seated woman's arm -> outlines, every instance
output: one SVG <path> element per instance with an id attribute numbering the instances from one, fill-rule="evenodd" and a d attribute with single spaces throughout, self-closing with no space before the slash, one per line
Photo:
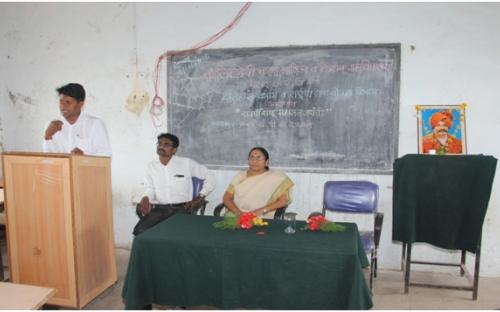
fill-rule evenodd
<path id="1" fill-rule="evenodd" d="M 253 210 L 252 212 L 256 214 L 257 216 L 264 215 L 269 212 L 273 211 L 279 208 L 285 207 L 288 203 L 288 194 L 284 193 L 273 202 L 270 203 L 263 207 Z"/>
<path id="2" fill-rule="evenodd" d="M 227 209 L 232 212 L 236 214 L 240 214 L 241 212 L 241 211 L 236 205 L 234 202 L 234 194 L 226 191 L 223 197 L 223 202 Z"/>

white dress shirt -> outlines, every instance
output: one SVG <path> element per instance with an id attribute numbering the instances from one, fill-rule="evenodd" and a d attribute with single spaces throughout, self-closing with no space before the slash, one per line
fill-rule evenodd
<path id="1" fill-rule="evenodd" d="M 215 187 L 215 180 L 213 175 L 210 170 L 204 166 L 191 159 L 174 155 L 165 167 L 159 160 L 153 161 L 147 165 L 145 176 L 145 190 L 142 197 L 147 196 L 152 203 L 169 204 L 185 203 L 192 200 L 193 190 L 192 181 L 192 177 L 196 177 L 200 179 L 204 180 L 203 187 L 200 192 L 200 195 L 205 196 L 209 194 Z"/>
<path id="2" fill-rule="evenodd" d="M 63 117 L 59 119 L 63 122 L 62 129 L 54 134 L 51 140 L 44 140 L 43 145 L 43 152 L 62 153 L 70 153 L 76 146 L 86 155 L 103 156 L 107 156 L 111 157 L 112 153 L 106 126 L 102 120 L 96 117 L 81 113 L 76 122 L 72 125 Z"/>

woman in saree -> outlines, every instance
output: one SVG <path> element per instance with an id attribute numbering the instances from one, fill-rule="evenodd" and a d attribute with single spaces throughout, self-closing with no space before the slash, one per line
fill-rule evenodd
<path id="1" fill-rule="evenodd" d="M 223 202 L 227 209 L 236 214 L 243 212 L 252 212 L 259 216 L 266 216 L 275 210 L 283 207 L 287 205 L 291 202 L 292 188 L 294 184 L 283 171 L 269 169 L 269 155 L 265 148 L 259 147 L 255 147 L 250 150 L 248 157 L 248 170 L 239 172 L 233 179 L 226 191 L 223 197 Z"/>

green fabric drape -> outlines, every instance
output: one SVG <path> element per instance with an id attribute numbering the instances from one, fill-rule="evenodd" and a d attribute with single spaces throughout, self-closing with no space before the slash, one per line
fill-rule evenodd
<path id="1" fill-rule="evenodd" d="M 488 204 L 496 168 L 497 159 L 491 156 L 475 155 L 456 155 L 452 156 L 430 155 L 407 155 L 395 160 L 393 182 L 393 240 L 410 243 L 419 242 L 425 242 L 446 249 L 453 249 L 466 250 L 474 253 L 481 237 L 482 227 Z"/>
<path id="2" fill-rule="evenodd" d="M 271 220 L 268 227 L 245 230 L 218 230 L 211 225 L 222 218 L 216 217 L 185 215 L 175 215 L 138 236 L 134 240 L 122 295 L 126 302 L 126 309 L 139 309 L 148 304 L 187 306 L 207 305 L 225 309 L 245 308 L 250 309 L 367 309 L 372 307 L 371 295 L 361 268 L 368 266 L 368 260 L 362 246 L 356 225 L 348 222 L 344 232 L 332 233 L 299 231 L 292 235 L 284 234 L 284 222 Z M 304 227 L 304 222 L 298 221 L 298 228 Z"/>

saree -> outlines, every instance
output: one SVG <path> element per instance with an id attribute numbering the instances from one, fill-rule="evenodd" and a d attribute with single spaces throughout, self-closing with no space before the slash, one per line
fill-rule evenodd
<path id="1" fill-rule="evenodd" d="M 255 209 L 261 208 L 275 201 L 284 194 L 286 194 L 288 200 L 287 205 L 291 202 L 292 188 L 294 184 L 284 172 L 277 170 L 269 170 L 261 174 L 255 176 L 247 177 L 247 172 L 245 171 L 239 172 L 233 179 L 226 191 L 234 196 L 233 200 L 240 210 L 245 211 L 251 211 Z"/>

